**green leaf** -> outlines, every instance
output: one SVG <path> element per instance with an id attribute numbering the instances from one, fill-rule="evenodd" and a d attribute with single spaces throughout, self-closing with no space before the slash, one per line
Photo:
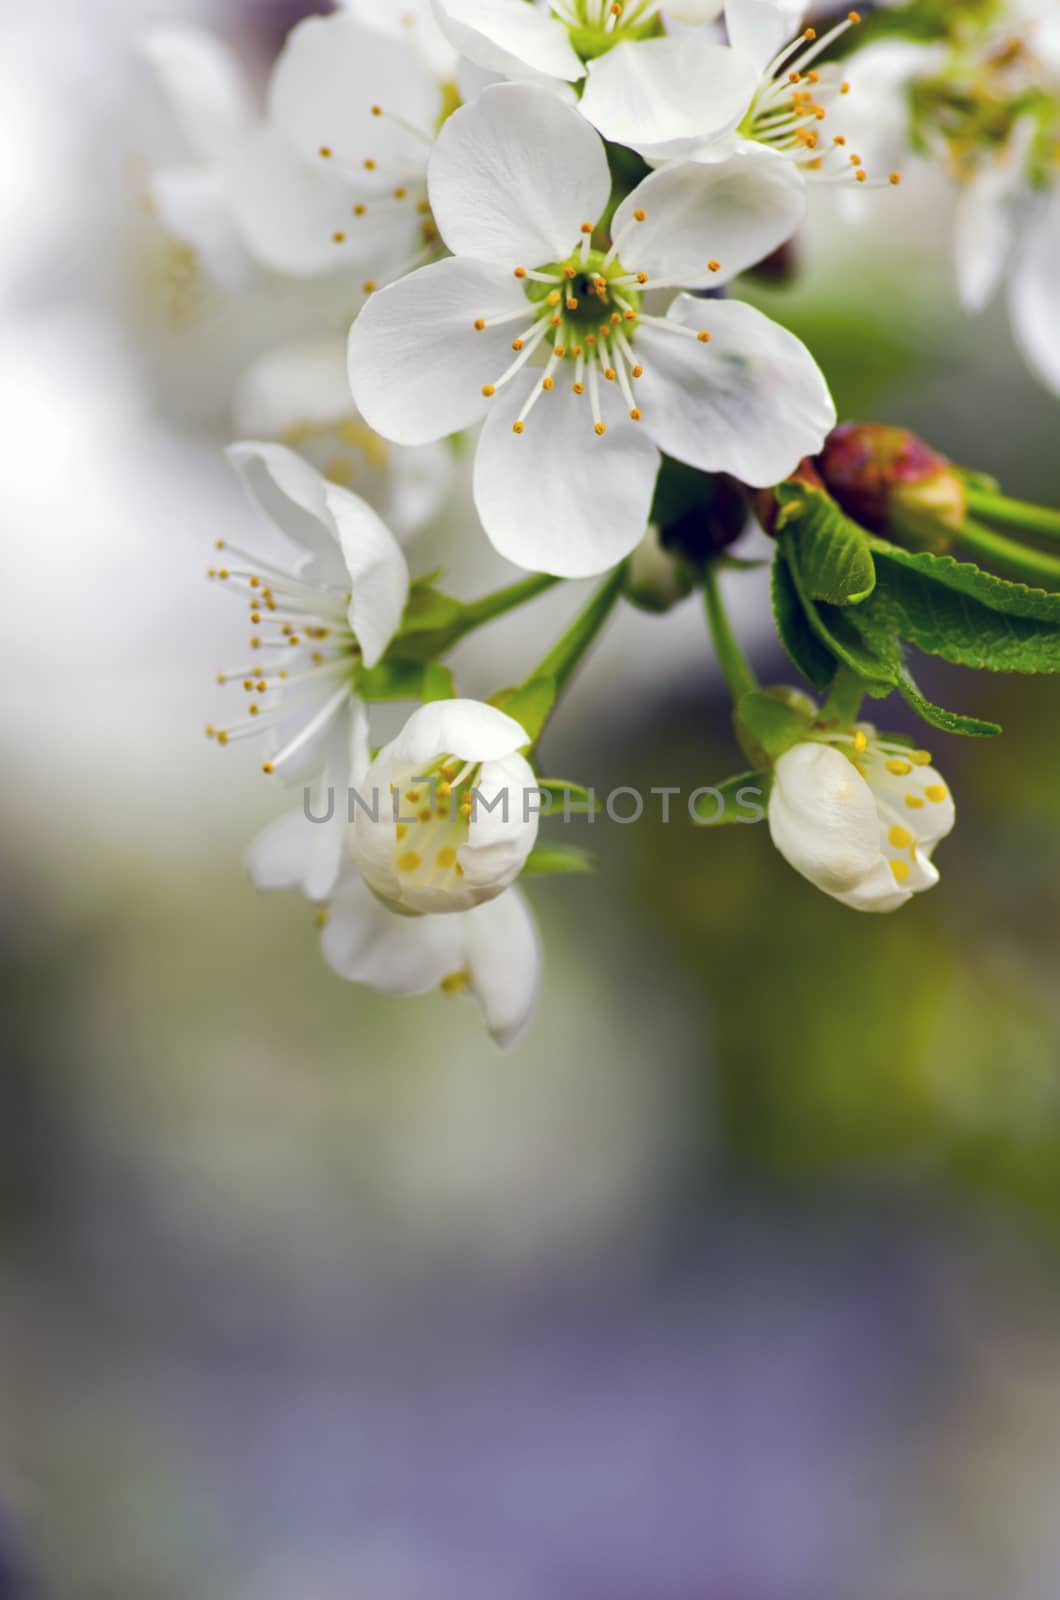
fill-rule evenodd
<path id="1" fill-rule="evenodd" d="M 848 612 L 842 608 L 815 604 L 808 592 L 801 575 L 796 547 L 785 534 L 783 546 L 790 573 L 805 619 L 816 638 L 832 655 L 864 681 L 866 693 L 879 698 L 885 697 L 897 684 L 897 671 L 877 655 L 848 620 Z"/>
<path id="2" fill-rule="evenodd" d="M 555 704 L 557 689 L 555 681 L 552 677 L 538 677 L 519 687 L 502 690 L 493 696 L 490 703 L 502 710 L 520 724 L 526 730 L 529 745 L 536 742 Z"/>
<path id="3" fill-rule="evenodd" d="M 738 703 L 737 714 L 740 723 L 750 736 L 755 746 L 769 759 L 775 759 L 805 737 L 812 719 L 807 713 L 775 697 L 767 691 L 755 690 L 743 695 Z"/>
<path id="4" fill-rule="evenodd" d="M 425 663 L 397 658 L 381 662 L 374 668 L 361 670 L 358 681 L 358 692 L 370 703 L 417 700 L 425 702 L 453 698 L 456 692 L 451 671 L 440 663 Z"/>
<path id="5" fill-rule="evenodd" d="M 597 860 L 587 851 L 576 845 L 550 844 L 537 846 L 530 854 L 523 868 L 523 876 L 548 876 L 566 874 L 591 874 L 597 870 Z"/>
<path id="6" fill-rule="evenodd" d="M 954 663 L 983 670 L 1034 673 L 1060 673 L 1060 594 L 1010 582 L 950 556 L 911 553 L 877 540 L 875 547 L 878 578 L 877 589 L 865 608 L 872 628 L 896 633 L 921 650 Z"/>
<path id="7" fill-rule="evenodd" d="M 929 724 L 944 731 L 971 737 L 991 737 L 1001 733 L 1001 728 L 995 723 L 949 711 L 926 699 L 918 688 L 906 663 L 901 642 L 893 633 L 888 633 L 873 616 L 861 608 L 853 617 L 857 627 L 870 633 L 872 647 L 878 658 L 884 660 L 893 676 L 894 685 L 913 709 Z"/>
<path id="8" fill-rule="evenodd" d="M 779 548 L 773 562 L 772 583 L 772 600 L 774 617 L 781 644 L 795 667 L 818 690 L 825 690 L 834 678 L 838 661 L 821 641 L 808 622 L 783 553 Z"/>
<path id="9" fill-rule="evenodd" d="M 711 827 L 733 824 L 750 824 L 763 820 L 773 777 L 767 771 L 753 771 L 725 780 L 697 798 L 694 809 L 696 826 Z"/>
<path id="10" fill-rule="evenodd" d="M 810 598 L 840 606 L 855 605 L 865 600 L 875 588 L 876 576 L 869 536 L 843 513 L 829 496 L 790 481 L 779 486 L 776 493 L 780 509 L 777 520 L 777 531 L 784 531 L 796 548 L 799 568 L 804 587 Z"/>
<path id="11" fill-rule="evenodd" d="M 603 807 L 601 801 L 593 792 L 571 781 L 560 779 L 538 777 L 537 782 L 538 787 L 551 796 L 554 810 L 558 809 L 570 815 L 602 812 Z"/>

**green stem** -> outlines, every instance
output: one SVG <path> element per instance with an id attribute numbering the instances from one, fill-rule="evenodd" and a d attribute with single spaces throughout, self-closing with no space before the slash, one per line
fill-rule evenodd
<path id="1" fill-rule="evenodd" d="M 516 582 L 478 600 L 465 605 L 459 624 L 459 638 L 534 599 L 563 580 L 546 574 L 536 574 Z"/>
<path id="2" fill-rule="evenodd" d="M 855 721 L 864 696 L 864 686 L 861 678 L 848 667 L 841 664 L 820 713 L 820 722 L 835 723 L 845 729 Z"/>
<path id="3" fill-rule="evenodd" d="M 706 567 L 704 579 L 704 593 L 706 612 L 717 659 L 734 705 L 738 704 L 743 695 L 757 688 L 757 680 L 733 632 L 721 595 L 715 566 L 710 564 Z"/>
<path id="4" fill-rule="evenodd" d="M 556 703 L 560 699 L 576 669 L 598 636 L 624 589 L 627 573 L 627 563 L 622 563 L 608 578 L 568 629 L 529 676 L 528 682 L 538 678 L 551 678 L 556 686 Z"/>
<path id="5" fill-rule="evenodd" d="M 970 512 L 1006 526 L 1060 538 L 1060 511 L 1021 501 L 985 490 L 968 486 L 966 490 L 966 503 Z"/>
<path id="6" fill-rule="evenodd" d="M 955 537 L 958 543 L 975 556 L 1002 569 L 1008 574 L 1037 585 L 1060 586 L 1060 559 L 1020 544 L 997 533 L 970 518 L 966 518 L 962 527 Z"/>

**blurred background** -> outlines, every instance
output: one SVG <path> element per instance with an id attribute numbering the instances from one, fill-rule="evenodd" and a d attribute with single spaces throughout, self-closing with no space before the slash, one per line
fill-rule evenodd
<path id="1" fill-rule="evenodd" d="M 223 461 L 233 380 L 278 334 L 340 333 L 352 310 L 346 285 L 270 286 L 238 306 L 173 270 L 170 245 L 144 208 L 144 174 L 175 142 L 136 46 L 146 22 L 178 16 L 215 23 L 263 70 L 300 6 L 264 0 L 53 0 L 47 8 L 0 0 L 0 86 L 8 132 L 0 148 L 0 400 L 6 613 L 0 909 L 4 1030 L 0 1174 L 0 1596 L 90 1600 L 1005 1600 L 1054 1600 L 1060 1589 L 1056 1486 L 1060 1465 L 1060 753 L 1057 684 L 923 671 L 928 693 L 1005 724 L 993 747 L 936 736 L 930 746 L 958 796 L 959 828 L 939 852 L 942 886 L 892 918 L 856 918 L 792 874 L 760 828 L 595 827 L 600 876 L 532 885 L 548 959 L 538 1023 L 510 1056 L 491 1049 L 473 1007 L 439 998 L 397 1003 L 339 983 L 320 963 L 311 910 L 296 897 L 257 898 L 241 869 L 245 843 L 279 808 L 252 747 L 220 751 L 201 734 L 241 626 L 229 599 L 203 580 L 214 538 L 253 539 L 255 523 Z M 805 338 L 827 371 L 842 416 L 901 422 L 1018 495 L 1060 505 L 1059 406 L 1022 371 L 1001 310 L 969 323 L 954 306 L 947 186 L 926 166 L 855 223 L 827 196 L 817 202 L 792 284 L 743 291 Z M 664 619 L 622 613 L 548 736 L 546 766 L 595 785 L 706 785 L 741 768 L 696 601 Z M 581 597 L 565 593 L 466 648 L 459 682 L 471 694 L 514 680 Z M 468 595 L 503 580 L 458 484 L 412 559 Z M 732 607 L 764 680 L 784 678 L 762 580 L 736 576 Z"/>

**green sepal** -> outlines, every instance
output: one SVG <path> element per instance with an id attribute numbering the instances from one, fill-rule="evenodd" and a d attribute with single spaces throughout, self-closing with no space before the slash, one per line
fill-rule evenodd
<path id="1" fill-rule="evenodd" d="M 455 697 L 455 688 L 451 672 L 439 662 L 424 663 L 400 658 L 385 660 L 372 669 L 362 668 L 358 675 L 357 688 L 363 699 L 370 703 L 384 702 L 436 700 Z"/>
<path id="2" fill-rule="evenodd" d="M 557 693 L 556 681 L 548 675 L 532 679 L 523 685 L 502 690 L 492 696 L 489 703 L 503 711 L 521 725 L 526 732 L 529 746 L 536 743 L 555 704 Z"/>
<path id="3" fill-rule="evenodd" d="M 694 821 L 696 826 L 709 827 L 737 824 L 749 825 L 762 819 L 751 814 L 752 807 L 764 811 L 772 785 L 772 774 L 767 771 L 751 771 L 728 779 L 712 787 L 712 793 L 696 800 Z M 755 790 L 753 799 L 740 798 Z M 720 812 L 718 805 L 719 794 L 723 802 Z"/>
<path id="4" fill-rule="evenodd" d="M 769 690 L 753 690 L 741 697 L 736 712 L 738 730 L 747 737 L 740 741 L 748 745 L 748 754 L 769 764 L 805 737 L 813 721 L 813 713 L 790 703 Z"/>
<path id="5" fill-rule="evenodd" d="M 557 802 L 565 814 L 597 814 L 602 811 L 603 805 L 599 798 L 588 789 L 571 781 L 561 779 L 538 777 L 537 787 L 549 795 L 553 802 L 553 810 L 557 809 Z"/>
<path id="6" fill-rule="evenodd" d="M 857 605 L 871 595 L 877 581 L 869 537 L 861 527 L 846 516 L 828 495 L 790 480 L 778 486 L 775 493 L 779 508 L 776 524 L 777 534 L 785 533 L 796 548 L 799 568 L 805 590 L 811 599 L 839 606 Z"/>
<path id="7" fill-rule="evenodd" d="M 774 558 L 772 576 L 772 601 L 774 618 L 781 644 L 793 665 L 818 690 L 825 690 L 834 678 L 838 664 L 836 658 L 813 630 L 808 621 L 783 552 L 779 548 Z"/>
<path id="8" fill-rule="evenodd" d="M 434 574 L 428 579 L 420 580 L 413 584 L 402 620 L 400 633 L 404 635 L 451 628 L 461 617 L 465 608 L 461 602 L 434 587 L 433 578 L 439 575 Z"/>
<path id="9" fill-rule="evenodd" d="M 597 871 L 597 859 L 580 846 L 548 843 L 532 850 L 523 868 L 522 876 L 585 875 Z"/>
<path id="10" fill-rule="evenodd" d="M 857 621 L 867 634 L 878 629 L 897 634 L 921 650 L 953 663 L 983 670 L 1036 674 L 1060 672 L 1060 595 L 1001 578 L 953 557 L 907 552 L 878 539 L 874 544 L 878 577 L 877 589 Z"/>

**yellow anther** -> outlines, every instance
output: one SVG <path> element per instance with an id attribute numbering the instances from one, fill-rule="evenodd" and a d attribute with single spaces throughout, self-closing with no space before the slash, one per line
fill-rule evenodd
<path id="1" fill-rule="evenodd" d="M 470 976 L 466 969 L 452 973 L 443 978 L 440 987 L 443 994 L 450 996 L 459 994 L 470 985 Z"/>
<path id="2" fill-rule="evenodd" d="M 524 347 L 524 341 L 520 338 L 516 338 L 512 343 L 511 347 L 514 352 L 520 352 Z"/>
<path id="3" fill-rule="evenodd" d="M 365 280 L 362 285 L 362 292 L 368 295 L 375 293 L 377 288 L 377 284 L 375 280 Z"/>
<path id="4" fill-rule="evenodd" d="M 908 792 L 905 797 L 905 803 L 908 808 L 915 810 L 922 809 L 925 803 L 922 797 Z"/>
<path id="5" fill-rule="evenodd" d="M 445 847 L 438 852 L 436 856 L 436 864 L 443 869 L 447 869 L 455 865 L 457 858 L 456 850 L 450 847 Z"/>
<path id="6" fill-rule="evenodd" d="M 491 384 L 483 385 L 481 392 L 483 397 L 487 398 L 491 398 L 496 394 L 495 386 Z"/>
<path id="7" fill-rule="evenodd" d="M 634 211 L 634 219 L 638 222 L 644 222 L 646 219 L 646 211 L 639 208 Z"/>
<path id="8" fill-rule="evenodd" d="M 615 369 L 611 368 L 604 369 L 604 376 L 606 381 L 613 382 L 617 380 L 617 373 Z"/>
<path id="9" fill-rule="evenodd" d="M 346 241 L 347 236 L 344 231 L 338 230 L 332 236 L 333 242 L 340 245 Z"/>
<path id="10" fill-rule="evenodd" d="M 808 42 L 814 42 L 817 37 L 816 31 L 811 27 L 809 27 L 804 30 L 803 38 Z"/>
<path id="11" fill-rule="evenodd" d="M 331 159 L 333 152 L 330 146 L 322 145 L 319 149 L 319 154 L 322 159 Z"/>
<path id="12" fill-rule="evenodd" d="M 376 170 L 377 163 L 374 159 L 368 158 L 363 163 L 364 170 L 371 171 Z"/>
<path id="13" fill-rule="evenodd" d="M 329 918 L 329 912 L 325 909 L 319 909 L 314 918 L 315 926 L 321 930 L 327 925 Z"/>
<path id="14" fill-rule="evenodd" d="M 711 342 L 712 335 L 706 331 L 700 331 L 697 335 L 698 341 L 705 344 Z"/>
<path id="15" fill-rule="evenodd" d="M 920 749 L 909 752 L 909 760 L 916 766 L 927 766 L 931 764 L 932 758 L 931 753 L 925 750 Z"/>
<path id="16" fill-rule="evenodd" d="M 635 365 L 631 370 L 631 375 L 634 379 L 638 379 L 643 376 L 643 367 L 639 365 Z"/>
<path id="17" fill-rule="evenodd" d="M 580 231 L 584 235 L 589 236 L 593 233 L 595 224 L 590 222 L 586 222 L 581 225 Z"/>
<path id="18" fill-rule="evenodd" d="M 855 178 L 857 182 L 864 183 L 867 179 L 867 173 L 864 169 L 860 169 L 855 172 Z"/>
<path id="19" fill-rule="evenodd" d="M 554 386 L 554 379 L 550 376 L 546 376 L 542 381 L 542 389 L 546 391 L 551 391 Z"/>
<path id="20" fill-rule="evenodd" d="M 525 424 L 521 421 L 516 421 L 513 425 L 512 430 L 515 435 L 522 435 L 525 431 Z"/>
<path id="21" fill-rule="evenodd" d="M 378 117 L 382 116 L 382 107 L 375 103 L 371 108 L 371 113 L 374 117 Z"/>
<path id="22" fill-rule="evenodd" d="M 708 263 L 708 269 L 710 272 L 715 273 L 721 270 L 721 263 L 717 260 L 712 258 Z"/>
<path id="23" fill-rule="evenodd" d="M 408 833 L 408 828 L 405 824 L 401 823 L 396 826 L 396 838 L 397 842 L 402 842 Z"/>
<path id="24" fill-rule="evenodd" d="M 222 746 L 226 746 L 229 741 L 229 735 L 225 730 L 221 730 L 216 733 L 217 742 Z"/>
<path id="25" fill-rule="evenodd" d="M 846 137 L 842 135 L 836 135 L 834 139 L 834 144 L 840 147 L 844 147 L 846 145 L 847 141 Z"/>
<path id="26" fill-rule="evenodd" d="M 944 801 L 948 798 L 948 791 L 944 785 L 930 785 L 925 788 L 924 792 L 928 800 L 934 803 L 940 803 Z"/>
<path id="27" fill-rule="evenodd" d="M 514 268 L 514 276 L 518 279 L 525 279 L 527 276 L 527 272 L 525 268 L 521 267 Z"/>
<path id="28" fill-rule="evenodd" d="M 893 186 L 897 186 L 901 184 L 902 179 L 901 172 L 896 171 L 889 174 L 889 183 Z"/>
<path id="29" fill-rule="evenodd" d="M 856 730 L 853 736 L 853 746 L 856 752 L 863 753 L 868 749 L 868 738 L 863 730 Z"/>
<path id="30" fill-rule="evenodd" d="M 597 436 L 601 437 L 605 435 L 607 430 L 606 424 L 601 421 L 595 424 L 594 431 Z"/>
<path id="31" fill-rule="evenodd" d="M 397 864 L 400 871 L 407 872 L 414 872 L 421 866 L 421 857 L 416 851 L 410 851 L 403 854 L 399 859 Z"/>
<path id="32" fill-rule="evenodd" d="M 845 95 L 850 94 L 851 86 L 849 82 L 843 82 L 840 87 L 840 94 Z"/>
<path id="33" fill-rule="evenodd" d="M 421 798 L 421 792 L 417 789 L 413 789 L 407 792 L 406 799 L 409 804 L 414 806 L 418 804 Z"/>
<path id="34" fill-rule="evenodd" d="M 898 776 L 904 776 L 909 774 L 912 770 L 912 766 L 909 761 L 897 758 L 891 758 L 886 763 L 886 770 L 893 775 Z"/>
<path id="35" fill-rule="evenodd" d="M 901 850 L 909 848 L 912 841 L 912 834 L 906 829 L 899 825 L 894 825 L 889 830 L 888 839 L 893 848 Z"/>
<path id="36" fill-rule="evenodd" d="M 635 422 L 640 422 L 642 419 L 642 413 L 639 408 L 633 408 L 630 412 L 630 418 Z"/>
<path id="37" fill-rule="evenodd" d="M 911 870 L 910 864 L 903 860 L 890 860 L 890 867 L 895 880 L 900 883 L 905 881 L 910 876 Z"/>
<path id="38" fill-rule="evenodd" d="M 855 10 L 851 10 L 848 15 L 848 21 L 853 25 L 858 25 L 862 20 L 861 15 Z"/>
<path id="39" fill-rule="evenodd" d="M 400 186 L 393 189 L 393 199 L 400 201 L 407 198 L 408 192 L 406 188 Z"/>
<path id="40" fill-rule="evenodd" d="M 272 775 L 275 770 L 274 764 L 270 762 L 264 762 L 261 770 L 267 775 Z"/>
<path id="41" fill-rule="evenodd" d="M 585 394 L 585 387 L 583 383 L 577 382 L 572 386 L 574 394 L 580 396 Z"/>

